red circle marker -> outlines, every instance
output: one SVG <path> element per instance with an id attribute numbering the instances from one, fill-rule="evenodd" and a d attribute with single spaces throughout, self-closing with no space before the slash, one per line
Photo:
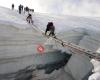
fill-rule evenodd
<path id="1" fill-rule="evenodd" d="M 39 53 L 43 53 L 44 51 L 44 47 L 41 45 L 40 44 L 37 48 L 37 50 Z"/>

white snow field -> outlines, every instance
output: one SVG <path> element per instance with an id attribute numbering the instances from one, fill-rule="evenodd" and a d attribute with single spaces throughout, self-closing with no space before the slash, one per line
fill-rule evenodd
<path id="1" fill-rule="evenodd" d="M 17 11 L 13 11 L 7 8 L 1 7 L 0 8 L 0 80 L 88 80 L 89 75 L 91 80 L 91 76 L 94 76 L 96 77 L 95 74 L 99 75 L 100 76 L 100 74 L 98 74 L 100 71 L 100 62 L 98 61 L 92 60 L 92 61 L 85 55 L 83 55 L 73 54 L 66 64 L 66 65 L 60 67 L 58 70 L 52 68 L 56 66 L 52 65 L 47 66 L 49 67 L 48 69 L 46 66 L 46 71 L 47 69 L 51 70 L 53 69 L 53 72 L 49 74 L 45 74 L 45 70 L 44 69 L 40 70 L 36 69 L 35 68 L 38 63 L 41 66 L 40 64 L 50 64 L 54 62 L 61 61 L 65 58 L 65 54 L 56 52 L 51 52 L 55 49 L 49 50 L 52 48 L 48 48 L 47 49 L 48 45 L 45 45 L 47 38 L 46 38 L 41 34 L 40 30 L 42 30 L 44 31 L 48 22 L 49 21 L 53 21 L 56 28 L 56 35 L 63 40 L 76 44 L 86 49 L 90 50 L 94 52 L 98 52 L 99 55 L 100 41 L 100 28 L 99 30 L 100 22 L 98 18 L 98 20 L 94 19 L 85 18 L 81 17 L 70 16 L 66 15 L 62 16 L 63 15 L 53 15 L 37 13 L 33 13 L 34 26 L 31 25 L 26 22 L 26 18 L 27 14 L 22 13 L 20 16 Z M 47 54 L 40 55 L 37 50 L 37 46 L 41 44 L 45 47 L 45 51 Z M 54 48 L 64 50 L 68 52 L 66 53 L 69 53 L 67 49 L 62 48 L 61 45 L 52 41 L 51 44 L 52 42 Z M 95 73 L 92 75 L 91 74 L 92 71 Z M 100 78 L 99 76 L 99 79 L 93 79 L 96 80 L 100 80 Z M 37 28 L 38 26 L 39 30 L 37 32 Z M 59 64 L 55 65 L 57 66 L 61 65 Z M 94 69 L 93 67 L 94 65 Z"/>

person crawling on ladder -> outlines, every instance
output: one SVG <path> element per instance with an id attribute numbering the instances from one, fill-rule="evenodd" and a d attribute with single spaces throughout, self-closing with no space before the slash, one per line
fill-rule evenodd
<path id="1" fill-rule="evenodd" d="M 48 30 L 50 32 L 48 36 L 51 36 L 56 37 L 54 31 L 55 33 L 55 25 L 54 27 L 53 22 L 48 22 L 45 32 L 45 35 L 47 35 Z"/>
<path id="2" fill-rule="evenodd" d="M 32 15 L 29 13 L 26 19 L 26 20 L 28 23 L 32 23 L 33 25 Z"/>

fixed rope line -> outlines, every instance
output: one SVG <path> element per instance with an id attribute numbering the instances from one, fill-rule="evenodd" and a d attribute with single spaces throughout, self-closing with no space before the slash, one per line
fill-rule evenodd
<path id="1" fill-rule="evenodd" d="M 52 37 L 55 41 L 59 43 L 64 47 L 67 47 L 70 51 L 71 49 L 71 52 L 78 54 L 84 54 L 88 56 L 89 58 L 93 58 L 98 60 L 99 62 L 100 60 L 100 55 L 97 53 L 84 49 L 79 46 L 72 43 L 67 43 L 69 42 L 63 41 L 63 40 L 56 37 L 57 38 L 53 37 Z M 35 25 L 33 25 L 32 28 L 36 30 L 42 34 L 44 36 L 48 38 L 51 36 L 49 36 L 44 34 L 44 32 Z"/>

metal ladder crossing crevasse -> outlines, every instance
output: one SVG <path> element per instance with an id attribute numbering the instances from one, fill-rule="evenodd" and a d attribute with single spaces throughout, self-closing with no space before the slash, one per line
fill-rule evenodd
<path id="1" fill-rule="evenodd" d="M 100 61 L 100 54 L 99 54 L 95 52 L 90 51 L 82 48 L 79 46 L 72 43 L 71 43 L 64 41 L 63 40 L 56 37 L 52 37 L 54 40 L 62 45 L 62 47 L 66 47 L 68 49 L 72 52 L 78 54 L 83 54 L 87 55 L 91 60 L 92 58 L 97 60 Z M 48 38 L 51 36 L 45 35 L 45 33 L 35 25 L 32 25 L 32 28 L 36 30 L 42 34 L 44 36 Z"/>

